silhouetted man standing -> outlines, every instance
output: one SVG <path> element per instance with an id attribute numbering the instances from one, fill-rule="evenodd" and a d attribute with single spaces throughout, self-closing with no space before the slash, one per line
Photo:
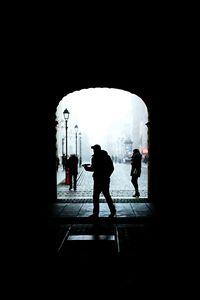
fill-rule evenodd
<path id="1" fill-rule="evenodd" d="M 94 182 L 93 191 L 93 214 L 90 216 L 95 218 L 99 216 L 99 201 L 100 193 L 102 192 L 105 198 L 107 203 L 110 210 L 110 214 L 109 217 L 113 217 L 116 213 L 116 209 L 114 205 L 109 191 L 110 181 L 110 177 L 114 169 L 113 163 L 111 158 L 105 150 L 101 150 L 101 149 L 100 145 L 95 145 L 91 147 L 93 149 L 94 153 L 91 160 L 91 165 L 83 165 L 86 171 L 93 171 L 93 178 Z"/>

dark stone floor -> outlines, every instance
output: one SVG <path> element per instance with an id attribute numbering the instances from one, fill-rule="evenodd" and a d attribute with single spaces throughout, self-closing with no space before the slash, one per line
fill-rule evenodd
<path id="1" fill-rule="evenodd" d="M 121 294 L 126 298 L 131 293 L 141 295 L 152 288 L 152 275 L 157 266 L 158 250 L 156 246 L 157 242 L 157 220 L 153 205 L 150 203 L 116 203 L 117 214 L 113 219 L 108 219 L 109 211 L 106 203 L 100 203 L 100 215 L 97 221 L 92 221 L 88 218 L 92 211 L 92 203 L 62 203 L 58 202 L 51 205 L 45 211 L 45 222 L 46 226 L 45 237 L 45 242 L 49 266 L 49 273 L 52 274 L 51 283 L 57 290 L 59 286 L 68 291 L 73 291 L 74 295 L 80 293 L 83 297 L 87 297 L 96 292 L 95 296 L 104 296 L 108 294 L 115 297 Z"/>

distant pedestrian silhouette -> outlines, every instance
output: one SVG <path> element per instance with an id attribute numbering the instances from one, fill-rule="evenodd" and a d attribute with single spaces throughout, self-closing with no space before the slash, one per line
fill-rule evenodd
<path id="1" fill-rule="evenodd" d="M 110 214 L 109 217 L 114 217 L 116 213 L 116 209 L 113 203 L 112 197 L 111 197 L 109 189 L 110 183 L 110 177 L 114 169 L 113 163 L 111 158 L 105 150 L 101 150 L 101 146 L 97 144 L 91 147 L 95 153 L 92 155 L 91 164 L 89 165 L 87 164 L 83 165 L 86 171 L 90 171 L 93 172 L 93 178 L 94 182 L 93 189 L 93 214 L 90 216 L 93 218 L 97 218 L 99 215 L 99 201 L 100 193 L 102 192 L 105 198 L 107 203 L 110 210 Z"/>
<path id="2" fill-rule="evenodd" d="M 77 185 L 78 166 L 78 158 L 75 154 L 71 154 L 68 160 L 67 161 L 67 166 L 69 170 L 69 186 L 70 184 L 69 190 L 74 189 L 74 191 L 76 191 Z"/>
<path id="3" fill-rule="evenodd" d="M 131 177 L 131 181 L 135 189 L 135 195 L 134 193 L 133 197 L 138 197 L 140 196 L 138 182 L 138 178 L 140 177 L 141 173 L 141 167 L 142 155 L 140 154 L 139 149 L 134 149 L 133 152 L 133 154 L 131 158 L 131 174 L 130 172 Z"/>

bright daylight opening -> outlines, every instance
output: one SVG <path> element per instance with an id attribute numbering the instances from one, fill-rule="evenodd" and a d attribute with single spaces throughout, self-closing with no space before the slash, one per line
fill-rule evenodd
<path id="1" fill-rule="evenodd" d="M 115 170 L 111 178 L 111 191 L 114 196 L 121 196 L 131 197 L 133 193 L 133 187 L 130 180 L 130 166 L 133 149 L 138 148 L 142 156 L 142 171 L 139 181 L 141 197 L 147 197 L 147 173 L 148 159 L 147 126 L 145 125 L 148 121 L 148 114 L 146 106 L 142 99 L 137 96 L 126 91 L 110 88 L 91 88 L 73 92 L 64 97 L 60 102 L 57 108 L 57 156 L 59 160 L 57 172 L 57 182 L 58 198 L 64 198 L 69 197 L 69 188 L 67 187 L 66 174 L 63 164 L 63 158 L 66 154 L 68 158 L 72 154 L 77 154 L 79 161 L 79 172 L 76 195 L 73 193 L 74 198 L 78 193 L 92 190 L 92 174 L 86 174 L 82 167 L 82 163 L 86 162 L 89 163 L 93 153 L 91 146 L 95 144 L 100 144 L 102 149 L 106 150 L 111 157 L 115 166 Z M 64 118 L 64 111 L 68 112 L 67 118 Z M 84 180 L 84 176 L 89 178 Z"/>

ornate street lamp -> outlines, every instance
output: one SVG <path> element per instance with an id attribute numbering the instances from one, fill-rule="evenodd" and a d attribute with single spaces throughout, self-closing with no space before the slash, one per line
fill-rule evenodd
<path id="1" fill-rule="evenodd" d="M 68 131 L 67 133 L 68 128 L 67 123 L 68 123 L 69 115 L 69 111 L 66 109 L 68 108 L 66 108 L 63 113 L 65 121 L 66 133 L 66 159 L 68 156 Z"/>

